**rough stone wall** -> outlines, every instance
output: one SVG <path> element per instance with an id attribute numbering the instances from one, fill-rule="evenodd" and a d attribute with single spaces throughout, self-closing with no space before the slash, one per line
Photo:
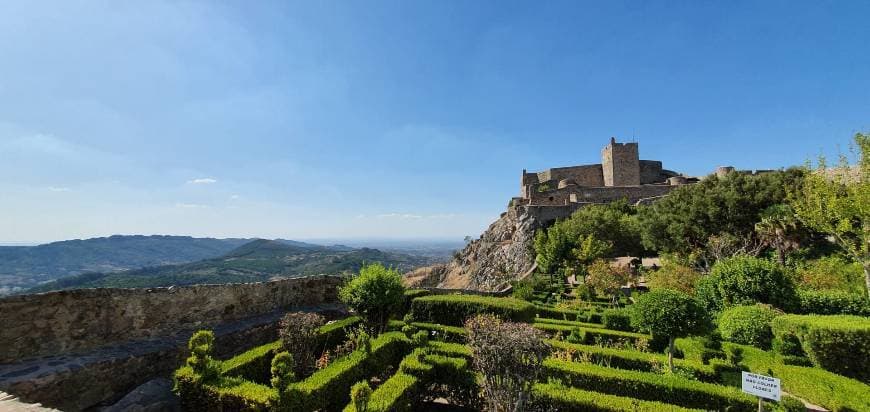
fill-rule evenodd
<path id="1" fill-rule="evenodd" d="M 567 179 L 572 180 L 577 184 L 581 186 L 590 186 L 595 187 L 600 186 L 604 186 L 604 183 L 601 164 L 586 165 L 557 168 L 552 168 L 538 174 L 538 178 L 539 182 L 554 181 L 550 183 L 553 187 L 560 180 Z"/>
<path id="2" fill-rule="evenodd" d="M 578 188 L 572 201 L 584 203 L 604 203 L 626 199 L 629 203 L 633 204 L 642 199 L 647 198 L 661 196 L 669 193 L 679 186 L 663 185 L 642 185 L 638 186 L 601 187 L 593 188 Z"/>
<path id="3" fill-rule="evenodd" d="M 315 276 L 260 283 L 140 289 L 85 289 L 6 297 L 0 300 L 0 363 L 10 362 L 24 358 L 85 351 L 102 346 L 133 340 L 165 336 L 192 328 L 205 327 L 297 306 L 312 306 L 336 302 L 341 278 L 330 276 Z"/>
<path id="4" fill-rule="evenodd" d="M 638 147 L 638 143 L 617 143 L 612 139 L 610 144 L 602 150 L 602 163 L 604 186 L 635 186 L 641 184 Z"/>
<path id="5" fill-rule="evenodd" d="M 663 174 L 662 161 L 646 160 L 639 160 L 640 172 L 640 184 L 651 184 L 664 182 L 666 178 Z"/>

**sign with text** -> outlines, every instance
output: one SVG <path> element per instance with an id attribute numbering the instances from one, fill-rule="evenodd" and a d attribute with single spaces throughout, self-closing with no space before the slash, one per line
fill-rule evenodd
<path id="1" fill-rule="evenodd" d="M 743 371 L 742 374 L 742 391 L 754 395 L 771 400 L 780 401 L 781 392 L 780 379 L 751 373 Z"/>

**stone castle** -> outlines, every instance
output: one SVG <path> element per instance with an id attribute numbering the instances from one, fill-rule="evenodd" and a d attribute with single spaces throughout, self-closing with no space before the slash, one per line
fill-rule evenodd
<path id="1" fill-rule="evenodd" d="M 632 203 L 663 196 L 676 187 L 695 181 L 670 170 L 663 169 L 661 161 L 639 159 L 638 143 L 618 143 L 615 138 L 611 138 L 610 143 L 601 150 L 602 163 L 548 169 L 540 172 L 529 172 L 523 170 L 521 178 L 521 195 L 513 199 L 512 204 L 534 206 L 564 206 L 611 202 L 616 200 L 625 199 Z"/>

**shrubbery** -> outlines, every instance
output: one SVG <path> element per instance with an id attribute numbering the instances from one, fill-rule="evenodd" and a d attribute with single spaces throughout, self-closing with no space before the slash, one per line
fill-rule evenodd
<path id="1" fill-rule="evenodd" d="M 619 309 L 609 309 L 604 311 L 602 315 L 602 320 L 605 328 L 620 331 L 632 331 L 633 329 L 631 325 L 631 314 L 629 309 L 623 308 Z"/>
<path id="2" fill-rule="evenodd" d="M 694 269 L 669 260 L 665 259 L 661 267 L 656 271 L 650 273 L 646 276 L 648 286 L 652 289 L 656 289 L 660 288 L 676 290 L 689 294 L 693 294 L 697 283 L 701 277 L 700 273 Z"/>
<path id="3" fill-rule="evenodd" d="M 854 262 L 850 262 L 843 258 L 838 256 L 829 256 L 808 262 L 797 270 L 797 274 L 801 285 L 809 289 L 816 290 L 836 290 L 861 295 L 866 295 L 864 284 L 863 268 L 860 263 Z"/>
<path id="4" fill-rule="evenodd" d="M 523 410 L 523 404 L 528 401 L 533 384 L 537 381 L 543 360 L 549 353 L 551 348 L 543 342 L 541 333 L 526 324 L 505 322 L 494 316 L 486 314 L 476 316 L 468 320 L 465 325 L 468 332 L 468 343 L 472 351 L 475 369 L 483 375 L 482 386 L 485 401 L 492 411 Z"/>
<path id="5" fill-rule="evenodd" d="M 761 305 L 748 305 L 746 306 L 737 306 L 726 309 L 719 315 L 719 329 L 723 338 L 728 341 L 743 344 L 755 346 L 764 349 L 769 349 L 771 345 L 772 335 L 770 327 L 770 322 L 778 315 L 777 312 L 769 307 Z"/>
<path id="6" fill-rule="evenodd" d="M 806 314 L 833 315 L 842 314 L 847 315 L 870 316 L 870 300 L 865 295 L 846 292 L 839 290 L 800 290 L 798 294 L 800 301 L 800 312 Z"/>
<path id="7" fill-rule="evenodd" d="M 339 298 L 359 315 L 374 334 L 378 334 L 385 330 L 390 316 L 400 310 L 405 298 L 405 289 L 402 283 L 402 276 L 397 270 L 386 268 L 382 265 L 377 263 L 365 266 L 360 269 L 360 273 L 339 289 Z"/>
<path id="8" fill-rule="evenodd" d="M 298 377 L 307 376 L 315 367 L 318 351 L 316 344 L 320 330 L 326 320 L 319 314 L 303 312 L 293 312 L 285 315 L 281 320 L 279 326 L 279 335 L 283 349 L 293 356 L 294 372 Z"/>
<path id="9" fill-rule="evenodd" d="M 663 336 L 669 338 L 669 367 L 673 372 L 674 339 L 680 337 L 704 334 L 711 328 L 710 320 L 707 313 L 694 298 L 681 292 L 665 289 L 657 289 L 640 296 L 632 307 L 632 324 L 640 330 L 659 336 Z"/>
<path id="10" fill-rule="evenodd" d="M 520 322 L 531 322 L 535 316 L 535 308 L 531 303 L 513 298 L 501 298 L 471 295 L 433 295 L 415 299 L 412 303 L 410 314 L 415 321 L 427 321 L 446 325 L 461 326 L 469 318 L 477 314 L 488 313 L 504 319 Z"/>
<path id="11" fill-rule="evenodd" d="M 798 300 L 793 282 L 786 272 L 785 268 L 771 261 L 748 256 L 738 256 L 718 261 L 713 267 L 710 274 L 699 281 L 695 293 L 709 311 L 718 311 L 733 305 L 749 305 L 757 303 L 766 303 L 787 311 L 794 309 L 798 305 Z"/>
<path id="12" fill-rule="evenodd" d="M 777 349 L 785 355 L 796 355 L 795 343 L 800 341 L 800 348 L 815 365 L 836 373 L 870 383 L 870 318 L 844 315 L 828 316 L 806 315 L 785 315 L 777 318 L 772 322 L 772 329 L 777 341 Z"/>

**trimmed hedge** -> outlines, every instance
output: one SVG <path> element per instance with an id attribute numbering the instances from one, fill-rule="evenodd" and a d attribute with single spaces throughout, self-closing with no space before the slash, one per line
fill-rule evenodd
<path id="1" fill-rule="evenodd" d="M 611 395 L 567 387 L 552 383 L 540 383 L 533 387 L 533 402 L 540 410 L 555 411 L 592 411 L 615 412 L 631 411 L 640 412 L 654 412 L 665 411 L 680 412 L 700 411 L 704 409 L 690 409 L 664 403 L 652 401 L 640 401 L 634 398 Z"/>
<path id="2" fill-rule="evenodd" d="M 291 384 L 287 389 L 286 404 L 282 405 L 283 409 L 295 411 L 322 410 L 338 410 L 349 402 L 349 388 L 356 382 L 399 362 L 411 345 L 408 339 L 402 332 L 387 332 L 372 341 L 370 353 L 358 350 L 335 361 L 325 368 L 317 371 L 305 380 Z"/>
<path id="3" fill-rule="evenodd" d="M 870 316 L 870 300 L 866 295 L 862 295 L 836 290 L 799 290 L 798 295 L 800 302 L 800 312 L 806 314 L 833 315 L 839 314 L 863 316 Z"/>
<path id="4" fill-rule="evenodd" d="M 237 411 L 263 411 L 272 410 L 277 401 L 278 393 L 271 387 L 254 383 L 238 377 L 219 376 L 213 381 L 205 383 L 199 381 L 199 378 L 189 366 L 184 366 L 174 372 L 174 391 L 179 397 L 181 410 L 196 411 L 228 410 Z"/>
<path id="5" fill-rule="evenodd" d="M 770 326 L 770 322 L 777 316 L 777 312 L 768 307 L 757 305 L 748 305 L 744 306 L 737 306 L 731 307 L 723 311 L 720 315 L 718 325 L 723 339 L 732 342 L 742 344 L 755 346 L 763 349 L 767 349 L 771 348 L 772 334 Z"/>
<path id="6" fill-rule="evenodd" d="M 551 340 L 545 342 L 555 349 L 582 354 L 593 363 L 620 369 L 648 372 L 653 372 L 664 369 L 668 363 L 667 356 L 662 354 L 641 352 L 634 350 L 619 349 L 590 345 L 574 344 L 562 341 Z M 721 383 L 721 373 L 734 371 L 733 367 L 722 362 L 707 365 L 695 360 L 674 359 L 675 367 L 690 373 L 698 380 L 710 383 Z"/>
<path id="7" fill-rule="evenodd" d="M 259 346 L 245 352 L 225 361 L 221 362 L 221 371 L 222 375 L 230 377 L 238 377 L 246 379 L 256 383 L 268 386 L 271 378 L 270 369 L 272 359 L 277 352 L 281 350 L 281 341 L 277 341 L 268 344 Z"/>
<path id="8" fill-rule="evenodd" d="M 414 322 L 410 324 L 417 328 L 429 331 L 435 333 L 434 337 L 430 335 L 433 339 L 451 342 L 464 342 L 467 333 L 464 328 L 456 326 L 448 326 L 439 324 L 420 322 Z"/>
<path id="9" fill-rule="evenodd" d="M 593 328 L 604 328 L 604 325 L 596 323 L 591 323 L 575 321 L 569 321 L 556 319 L 544 318 L 536 318 L 533 323 L 550 324 L 568 326 L 580 327 Z"/>
<path id="10" fill-rule="evenodd" d="M 772 327 L 777 343 L 777 348 L 783 355 L 798 355 L 793 348 L 795 341 L 800 342 L 800 347 L 813 364 L 829 371 L 870 383 L 870 318 L 847 315 L 784 315 L 773 320 Z"/>
<path id="11" fill-rule="evenodd" d="M 489 313 L 510 321 L 521 322 L 531 322 L 535 316 L 535 306 L 525 301 L 513 298 L 502 298 L 473 295 L 432 295 L 413 299 L 410 312 L 415 321 L 427 321 L 452 326 L 462 326 L 466 319 L 480 313 Z"/>
<path id="12" fill-rule="evenodd" d="M 404 293 L 403 303 L 401 313 L 397 313 L 396 316 L 397 318 L 401 318 L 410 311 L 411 305 L 414 299 L 421 297 L 430 295 L 432 293 L 428 290 L 422 289 L 407 289 Z"/>
<path id="13" fill-rule="evenodd" d="M 603 312 L 602 316 L 602 320 L 605 328 L 613 330 L 626 331 L 634 331 L 631 325 L 631 319 L 629 309 L 625 308 L 620 308 L 618 309 L 608 309 Z"/>
<path id="14" fill-rule="evenodd" d="M 870 411 L 870 385 L 818 368 L 787 365 L 778 362 L 775 355 L 757 348 L 749 346 L 725 343 L 726 349 L 739 348 L 743 350 L 743 357 L 742 364 L 754 372 L 780 378 L 783 390 L 833 411 L 851 412 L 860 411 Z"/>
<path id="15" fill-rule="evenodd" d="M 614 369 L 586 363 L 568 362 L 548 358 L 543 364 L 546 375 L 551 378 L 559 379 L 566 385 L 582 389 L 614 395 L 632 397 L 648 401 L 671 402 L 679 406 L 712 410 L 753 411 L 758 407 L 756 399 L 743 393 L 737 388 L 694 381 L 673 375 Z"/>

